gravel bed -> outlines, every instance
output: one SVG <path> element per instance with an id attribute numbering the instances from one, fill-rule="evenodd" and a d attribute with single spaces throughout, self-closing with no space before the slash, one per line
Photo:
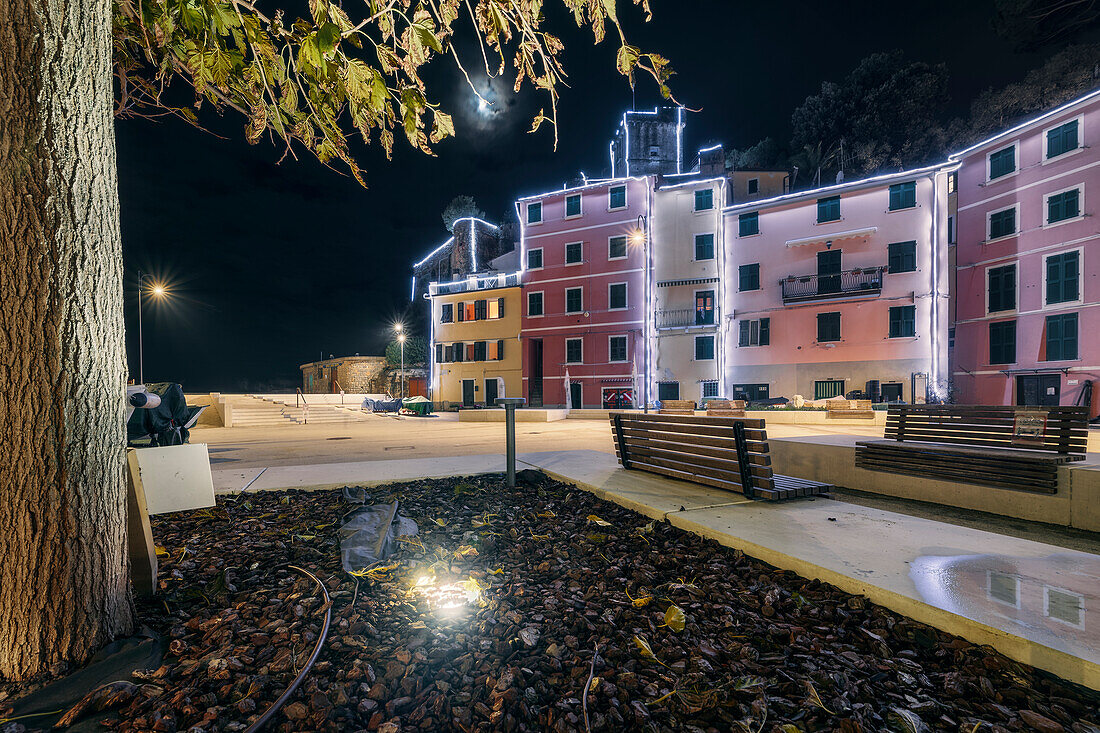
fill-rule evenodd
<path id="1" fill-rule="evenodd" d="M 418 481 L 368 489 L 368 503 L 400 502 L 400 511 L 421 528 L 386 564 L 356 578 L 341 571 L 337 530 L 352 509 L 338 491 L 258 493 L 220 499 L 217 508 L 154 518 L 154 540 L 163 547 L 157 598 L 140 606 L 142 620 L 172 640 L 163 667 L 138 674 L 107 702 L 118 710 L 116 730 L 245 730 L 284 691 L 314 649 L 324 616 L 322 595 L 314 583 L 286 566 L 297 565 L 321 577 L 331 595 L 332 625 L 319 659 L 295 695 L 276 715 L 268 730 L 475 731 L 671 730 L 794 733 L 798 731 L 1022 731 L 1100 733 L 1100 696 L 823 584 L 799 577 L 531 472 L 524 472 L 515 491 L 499 475 Z"/>

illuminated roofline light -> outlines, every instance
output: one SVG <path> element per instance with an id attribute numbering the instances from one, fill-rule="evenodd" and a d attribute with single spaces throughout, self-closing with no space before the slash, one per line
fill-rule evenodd
<path id="1" fill-rule="evenodd" d="M 701 153 L 708 152 L 724 147 L 721 143 L 705 148 L 700 149 L 698 152 Z"/>
<path id="2" fill-rule="evenodd" d="M 416 284 L 416 277 L 414 274 L 411 279 L 412 283 L 410 295 L 410 299 L 411 301 L 415 300 Z"/>
<path id="3" fill-rule="evenodd" d="M 419 267 L 445 248 L 454 241 L 454 237 L 452 235 L 450 238 L 430 252 L 430 253 L 421 260 L 413 265 L 414 268 Z"/>
<path id="4" fill-rule="evenodd" d="M 584 185 L 561 189 L 553 190 L 534 195 L 525 196 L 516 200 L 517 212 L 522 226 L 523 218 L 520 214 L 518 207 L 520 203 L 541 199 L 546 197 L 565 194 L 577 191 L 585 190 L 602 186 L 632 181 L 644 181 L 648 180 L 648 176 L 636 176 L 634 177 L 628 177 L 605 179 L 594 181 Z"/>
<path id="5" fill-rule="evenodd" d="M 677 109 L 677 130 L 676 134 L 677 138 L 677 149 L 676 153 L 677 157 L 677 173 L 682 172 L 682 136 L 683 126 L 682 117 L 683 107 L 679 106 Z"/>
<path id="6" fill-rule="evenodd" d="M 609 144 L 609 153 L 611 169 L 611 177 L 614 178 L 615 176 L 615 166 L 614 143 L 613 139 Z"/>
<path id="7" fill-rule="evenodd" d="M 664 191 L 687 186 L 696 186 L 707 183 L 724 182 L 726 178 L 718 177 L 714 177 L 710 178 L 684 182 L 661 187 L 658 191 Z"/>
<path id="8" fill-rule="evenodd" d="M 1100 89 L 1097 89 L 1056 108 L 990 137 L 982 141 L 948 156 L 948 162 L 957 162 L 960 158 L 1001 138 L 1010 136 L 1030 126 L 1062 113 L 1078 105 L 1097 97 L 1100 93 Z"/>
<path id="9" fill-rule="evenodd" d="M 498 226 L 477 217 L 463 217 L 455 219 L 454 223 L 462 221 L 472 221 L 481 223 L 495 230 L 500 228 Z"/>
<path id="10" fill-rule="evenodd" d="M 487 282 L 494 279 L 501 278 L 507 279 L 509 277 L 522 275 L 523 270 L 516 270 L 518 271 L 507 273 L 496 273 L 488 275 L 470 275 L 460 279 L 447 282 L 434 282 L 429 283 L 429 288 L 436 287 L 442 287 L 473 282 L 475 286 L 481 282 Z M 440 294 L 444 296 L 450 294 Z"/>
<path id="11" fill-rule="evenodd" d="M 934 165 L 866 178 L 828 186 L 785 194 L 768 199 L 731 205 L 723 208 L 724 213 L 731 213 L 743 210 L 753 210 L 779 204 L 817 196 L 826 193 L 839 192 L 860 188 L 869 184 L 926 175 L 940 171 L 949 172 L 958 168 L 960 164 L 950 161 L 945 161 Z"/>

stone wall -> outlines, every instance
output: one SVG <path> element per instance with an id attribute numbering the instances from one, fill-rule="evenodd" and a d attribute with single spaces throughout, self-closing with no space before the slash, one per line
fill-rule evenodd
<path id="1" fill-rule="evenodd" d="M 342 391 L 349 393 L 387 393 L 387 381 L 384 373 L 388 367 L 384 356 L 354 356 L 325 360 L 301 365 L 303 380 L 302 389 L 304 393 L 332 393 Z"/>

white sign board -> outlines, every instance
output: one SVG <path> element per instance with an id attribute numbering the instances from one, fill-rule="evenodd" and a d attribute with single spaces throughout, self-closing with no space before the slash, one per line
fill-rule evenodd
<path id="1" fill-rule="evenodd" d="M 214 493 L 207 444 L 187 444 L 173 446 L 134 449 L 138 470 L 134 480 L 142 486 L 150 515 L 215 506 Z"/>

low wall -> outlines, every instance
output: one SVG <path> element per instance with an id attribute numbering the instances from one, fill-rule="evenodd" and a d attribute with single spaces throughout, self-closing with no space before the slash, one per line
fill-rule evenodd
<path id="1" fill-rule="evenodd" d="M 190 406 L 206 406 L 195 427 L 224 427 L 224 416 L 222 410 L 220 393 L 209 393 L 207 394 L 185 394 L 186 403 Z"/>
<path id="2" fill-rule="evenodd" d="M 567 417 L 567 411 L 563 409 L 525 408 L 516 410 L 516 422 L 546 422 L 562 420 Z M 484 409 L 467 409 L 458 411 L 459 422 L 504 422 L 506 411 L 502 408 L 486 408 Z"/>
<path id="3" fill-rule="evenodd" d="M 745 414 L 746 418 L 763 419 L 769 424 L 809 424 L 834 425 L 886 426 L 886 411 L 875 411 L 873 418 L 828 418 L 825 410 L 778 410 L 747 410 Z M 608 420 L 608 415 L 612 412 L 642 412 L 637 409 L 631 410 L 573 409 L 569 412 L 568 419 L 591 419 Z M 706 411 L 695 411 L 696 416 L 706 416 Z M 654 408 L 651 412 L 658 412 Z"/>
<path id="4" fill-rule="evenodd" d="M 773 469 L 778 473 L 822 482 L 866 492 L 986 512 L 1004 516 L 1100 532 L 1100 466 L 1061 466 L 1058 470 L 1058 491 L 1054 495 L 944 481 L 930 478 L 866 470 L 855 466 L 855 443 L 866 438 L 839 435 L 798 438 L 769 438 Z"/>

